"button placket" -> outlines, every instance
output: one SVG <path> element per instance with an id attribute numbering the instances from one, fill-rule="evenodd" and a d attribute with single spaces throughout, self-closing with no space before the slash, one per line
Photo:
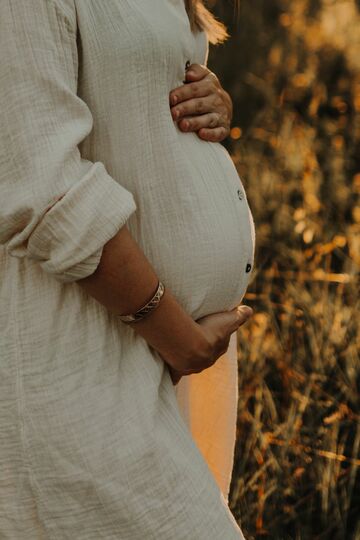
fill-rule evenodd
<path id="1" fill-rule="evenodd" d="M 239 200 L 242 201 L 244 198 L 244 194 L 242 190 L 241 189 L 237 189 L 237 195 Z M 245 272 L 248 273 L 250 272 L 252 268 L 252 264 L 251 263 L 247 263 L 246 265 Z"/>

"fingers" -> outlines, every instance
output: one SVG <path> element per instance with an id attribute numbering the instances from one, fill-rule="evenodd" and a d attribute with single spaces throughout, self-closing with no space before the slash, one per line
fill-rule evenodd
<path id="1" fill-rule="evenodd" d="M 191 115 L 197 115 L 212 112 L 217 112 L 221 114 L 222 107 L 222 103 L 216 95 L 212 94 L 207 96 L 189 99 L 183 102 L 176 106 L 171 108 L 172 119 L 177 122 L 180 118 Z"/>
<path id="2" fill-rule="evenodd" d="M 210 354 L 208 351 L 205 356 L 200 357 L 186 370 L 181 370 L 182 375 L 188 375 L 194 373 L 198 373 L 212 366 L 227 350 L 229 346 L 231 335 L 234 332 L 252 316 L 253 312 L 252 308 L 247 305 L 238 306 L 231 310 L 210 315 L 201 318 L 196 321 L 201 325 L 210 344 Z"/>
<path id="3" fill-rule="evenodd" d="M 170 106 L 173 106 L 179 103 L 195 97 L 203 97 L 209 95 L 214 92 L 214 86 L 212 80 L 208 79 L 183 85 L 174 89 L 170 92 L 169 97 Z"/>
<path id="4" fill-rule="evenodd" d="M 220 127 L 210 128 L 201 128 L 197 133 L 200 138 L 207 141 L 214 142 L 220 142 L 224 140 L 229 134 L 230 133 L 230 129 L 225 127 L 226 126 L 218 126 Z"/>
<path id="5" fill-rule="evenodd" d="M 230 333 L 234 332 L 242 325 L 252 316 L 253 312 L 252 308 L 250 306 L 242 305 L 236 307 L 228 312 L 227 311 L 228 317 L 228 326 Z"/>
<path id="6" fill-rule="evenodd" d="M 253 314 L 253 310 L 250 306 L 244 305 L 240 305 L 242 306 L 237 306 L 234 310 L 236 314 L 236 317 L 238 326 L 240 326 L 246 322 Z"/>
<path id="7" fill-rule="evenodd" d="M 193 131 L 197 131 L 203 128 L 213 128 L 219 125 L 220 118 L 220 114 L 216 112 L 211 112 L 213 113 L 208 113 L 196 116 L 188 116 L 182 119 L 178 123 L 179 129 L 182 131 L 186 131 L 188 132 Z"/>
<path id="8" fill-rule="evenodd" d="M 179 129 L 184 132 L 196 132 L 201 139 L 213 142 L 221 142 L 229 135 L 230 131 L 229 127 L 222 125 L 221 117 L 220 113 L 213 112 L 196 116 L 187 116 L 184 118 L 179 120 L 178 125 Z"/>
<path id="9" fill-rule="evenodd" d="M 186 79 L 183 86 L 173 89 L 169 95 L 169 101 L 171 113 L 173 120 L 178 122 L 178 126 L 181 131 L 197 132 L 199 138 L 207 141 L 216 142 L 222 142 L 230 133 L 230 128 L 232 116 L 232 103 L 231 96 L 223 89 L 217 76 L 205 66 L 200 64 L 192 64 L 186 71 Z"/>
<path id="10" fill-rule="evenodd" d="M 195 63 L 189 66 L 185 73 L 186 75 L 186 80 L 193 81 L 197 81 L 202 79 L 212 72 L 204 65 Z"/>

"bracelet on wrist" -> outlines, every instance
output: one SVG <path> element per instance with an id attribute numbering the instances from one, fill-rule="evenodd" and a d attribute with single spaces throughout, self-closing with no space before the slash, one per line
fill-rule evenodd
<path id="1" fill-rule="evenodd" d="M 157 308 L 164 293 L 165 287 L 163 283 L 159 280 L 157 288 L 155 293 L 151 299 L 141 308 L 133 314 L 123 315 L 117 315 L 124 323 L 130 323 L 140 321 L 148 315 Z"/>

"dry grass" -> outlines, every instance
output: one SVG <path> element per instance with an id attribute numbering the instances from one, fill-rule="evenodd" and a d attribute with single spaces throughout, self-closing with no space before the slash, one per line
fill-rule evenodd
<path id="1" fill-rule="evenodd" d="M 360 257 L 360 16 L 354 0 L 275 2 L 277 27 L 267 25 L 265 4 L 259 0 L 251 5 L 243 1 L 243 23 L 246 27 L 246 17 L 253 19 L 256 6 L 264 11 L 259 20 L 259 30 L 271 32 L 262 51 L 264 58 L 254 69 L 248 66 L 241 76 L 242 82 L 261 95 L 262 102 L 247 125 L 241 126 L 243 135 L 232 144 L 232 153 L 245 186 L 256 224 L 257 237 L 255 274 L 244 301 L 256 310 L 253 319 L 239 330 L 239 413 L 237 447 L 230 501 L 231 508 L 249 540 L 256 538 L 318 540 L 360 539 L 360 315 L 359 283 Z M 243 102 L 239 89 L 239 107 L 246 106 Z"/>

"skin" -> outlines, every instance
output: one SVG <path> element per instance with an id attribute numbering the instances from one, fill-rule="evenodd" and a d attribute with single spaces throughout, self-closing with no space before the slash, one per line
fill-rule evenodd
<path id="1" fill-rule="evenodd" d="M 129 324 L 152 348 L 158 352 L 168 366 L 173 383 L 177 384 L 182 376 L 200 372 L 213 364 L 228 347 L 231 334 L 244 324 L 253 311 L 249 306 L 238 307 L 228 311 L 212 314 L 195 321 L 191 317 L 172 294 L 170 289 L 166 287 L 164 294 L 157 308 L 141 320 Z M 122 314 L 133 313 L 142 307 L 153 295 L 157 287 L 158 277 L 154 268 L 125 225 L 104 245 L 100 262 L 94 273 L 76 281 L 89 295 L 106 307 L 108 311 L 114 314 Z"/>
<path id="2" fill-rule="evenodd" d="M 239 328 L 252 314 L 252 309 L 247 306 L 238 307 L 230 311 L 213 314 L 194 321 L 183 310 L 169 290 L 166 291 L 160 305 L 151 315 L 139 322 L 130 324 L 162 357 L 167 364 L 173 384 L 177 385 L 182 376 L 200 372 L 209 367 L 227 350 L 231 334 Z M 105 245 L 100 263 L 96 271 L 90 276 L 78 282 L 87 292 L 111 311 L 126 313 L 133 312 L 143 305 L 144 291 L 151 297 L 157 282 L 156 273 L 124 225 L 115 237 Z M 233 111 L 231 96 L 223 89 L 217 76 L 205 66 L 198 64 L 191 64 L 185 73 L 185 80 L 183 85 L 172 90 L 169 95 L 169 103 L 173 119 L 177 122 L 180 130 L 184 132 L 195 132 L 203 141 L 220 142 L 229 135 Z"/>
<path id="3" fill-rule="evenodd" d="M 180 130 L 184 132 L 196 132 L 199 138 L 207 141 L 216 142 L 220 142 L 226 138 L 230 132 L 230 128 L 233 112 L 233 106 L 231 97 L 222 87 L 220 82 L 217 76 L 205 66 L 200 64 L 191 64 L 185 73 L 185 84 L 172 90 L 169 94 L 169 101 L 171 113 L 174 121 L 176 121 Z"/>
<path id="4" fill-rule="evenodd" d="M 204 140 L 214 142 L 220 142 L 226 138 L 229 134 L 233 112 L 233 106 L 231 97 L 222 87 L 218 77 L 205 66 L 200 64 L 191 64 L 185 74 L 185 84 L 172 90 L 169 95 L 169 100 L 172 117 L 178 124 L 179 129 L 184 132 L 196 132 L 199 137 Z M 170 366 L 169 367 L 172 378 L 174 384 L 177 384 L 183 375 Z"/>
<path id="5" fill-rule="evenodd" d="M 182 376 L 200 372 L 209 367 L 227 350 L 231 334 L 239 328 L 252 314 L 252 309 L 248 306 L 210 315 L 194 321 L 184 310 L 167 288 L 158 308 L 142 321 L 130 324 L 161 356 L 167 364 L 173 384 L 178 384 Z M 155 271 L 125 225 L 117 234 L 104 245 L 101 259 L 96 271 L 91 275 L 76 282 L 112 313 L 133 313 L 144 305 L 144 298 L 152 298 L 158 279 Z M 222 88 L 216 76 L 208 68 L 194 63 L 186 72 L 186 84 L 170 92 L 170 101 L 177 97 L 177 105 L 171 108 L 173 116 L 179 110 L 178 124 L 181 131 L 195 131 L 201 139 L 216 142 L 223 140 L 229 134 L 232 111 L 231 97 Z M 63 197 L 63 194 L 49 208 Z"/>

